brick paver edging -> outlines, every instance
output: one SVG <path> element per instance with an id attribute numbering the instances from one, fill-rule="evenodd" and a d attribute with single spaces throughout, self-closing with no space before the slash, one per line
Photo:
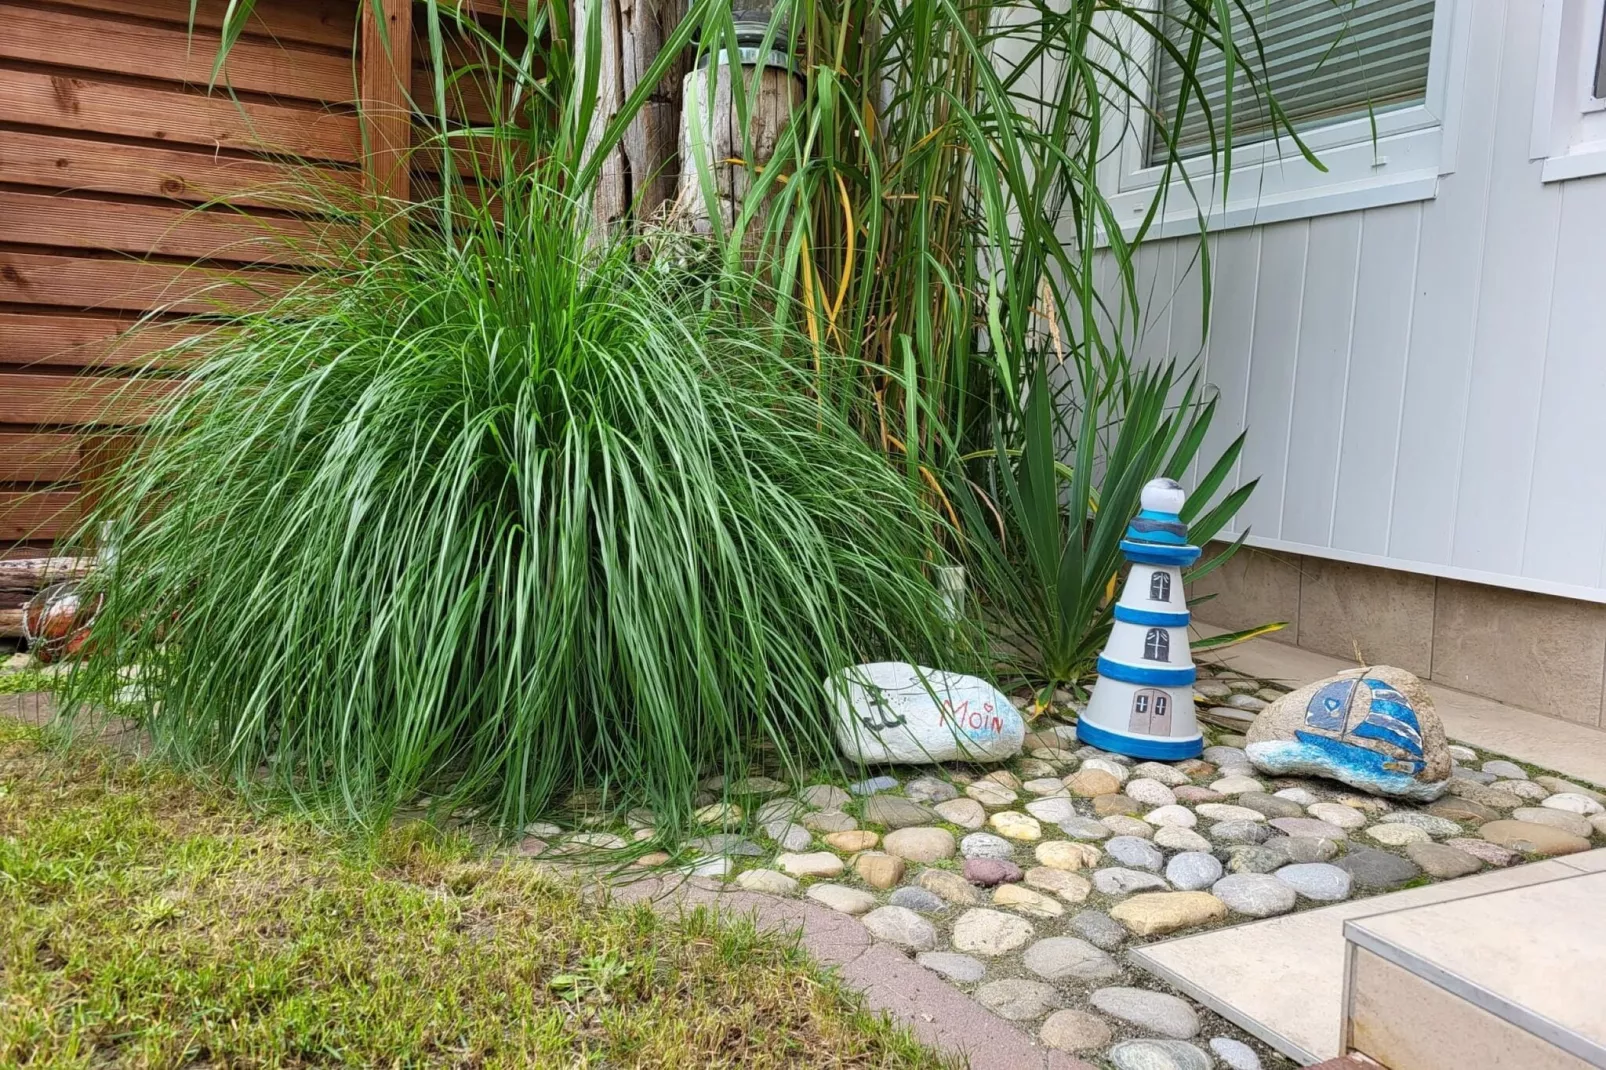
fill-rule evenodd
<path id="1" fill-rule="evenodd" d="M 1040 1046 L 1032 1038 L 890 945 L 877 942 L 856 918 L 806 901 L 741 890 L 728 890 L 717 880 L 676 876 L 647 876 L 610 886 L 605 892 L 616 902 L 647 902 L 661 912 L 679 912 L 704 906 L 727 916 L 749 916 L 761 930 L 799 932 L 802 947 L 821 964 L 835 968 L 840 978 L 863 995 L 870 1009 L 886 1012 L 896 1023 L 908 1027 L 921 1042 L 947 1054 L 963 1056 L 972 1070 L 1097 1070 L 1089 1062 Z"/>

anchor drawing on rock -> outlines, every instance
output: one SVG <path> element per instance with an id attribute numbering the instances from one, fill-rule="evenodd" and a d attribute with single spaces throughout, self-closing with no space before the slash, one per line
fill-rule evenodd
<path id="1" fill-rule="evenodd" d="M 895 712 L 886 701 L 884 694 L 880 689 L 869 688 L 870 704 L 874 707 L 875 713 L 874 719 L 870 715 L 861 714 L 859 718 L 862 724 L 872 731 L 882 731 L 900 727 L 906 723 L 906 717 Z"/>

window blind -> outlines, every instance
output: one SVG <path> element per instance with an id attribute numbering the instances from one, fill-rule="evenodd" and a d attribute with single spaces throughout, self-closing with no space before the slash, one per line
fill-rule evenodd
<path id="1" fill-rule="evenodd" d="M 1298 130 L 1422 103 L 1425 98 L 1435 0 L 1243 0 L 1261 40 L 1266 78 L 1275 100 Z M 1244 74 L 1244 56 L 1257 70 L 1263 67 L 1242 11 L 1232 2 L 1233 40 L 1241 58 L 1234 71 L 1233 140 L 1236 146 L 1269 139 L 1272 130 L 1271 113 Z M 1166 135 L 1174 120 L 1183 85 L 1180 68 L 1164 50 L 1158 50 L 1154 104 L 1164 123 L 1155 122 L 1149 144 L 1150 163 L 1162 163 L 1167 156 Z M 1197 75 L 1220 138 L 1226 92 L 1225 58 L 1207 39 L 1202 42 Z M 1180 156 L 1206 152 L 1212 146 L 1207 118 L 1196 93 L 1191 93 L 1177 146 Z M 1165 32 L 1186 55 L 1194 18 L 1189 0 L 1161 0 Z"/>

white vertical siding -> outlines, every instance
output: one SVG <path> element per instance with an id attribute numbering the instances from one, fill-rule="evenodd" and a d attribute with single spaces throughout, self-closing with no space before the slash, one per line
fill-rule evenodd
<path id="1" fill-rule="evenodd" d="M 1211 236 L 1213 291 L 1208 340 L 1202 337 L 1197 238 L 1156 243 L 1139 254 L 1141 284 L 1154 290 L 1136 351 L 1141 359 L 1189 358 L 1204 345 L 1206 377 L 1223 399 L 1205 451 L 1211 457 L 1247 427 L 1239 479 L 1260 478 L 1259 489 L 1235 522 L 1251 543 L 1606 602 L 1606 176 L 1544 184 L 1529 152 L 1541 10 L 1527 0 L 1479 0 L 1468 5 L 1472 20 L 1453 165 L 1433 200 L 1224 232 Z"/>

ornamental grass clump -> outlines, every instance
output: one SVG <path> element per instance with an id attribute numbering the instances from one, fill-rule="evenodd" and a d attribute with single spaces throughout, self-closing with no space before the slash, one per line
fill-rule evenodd
<path id="1" fill-rule="evenodd" d="M 105 599 L 74 698 L 104 696 L 137 663 L 153 737 L 175 755 L 370 821 L 422 795 L 516 827 L 581 788 L 613 805 L 651 805 L 667 827 L 687 821 L 698 777 L 736 767 L 760 749 L 784 765 L 826 761 L 831 749 L 823 678 L 846 664 L 876 656 L 940 656 L 950 628 L 929 577 L 936 523 L 911 486 L 838 419 L 797 388 L 771 340 L 738 327 L 695 288 L 586 231 L 587 212 L 538 174 L 502 184 L 493 210 L 454 199 L 449 234 L 438 205 L 417 210 L 405 242 L 387 225 L 301 287 L 212 333 L 85 524 L 116 551 L 98 580 Z M 170 357 L 146 375 L 172 376 Z"/>

